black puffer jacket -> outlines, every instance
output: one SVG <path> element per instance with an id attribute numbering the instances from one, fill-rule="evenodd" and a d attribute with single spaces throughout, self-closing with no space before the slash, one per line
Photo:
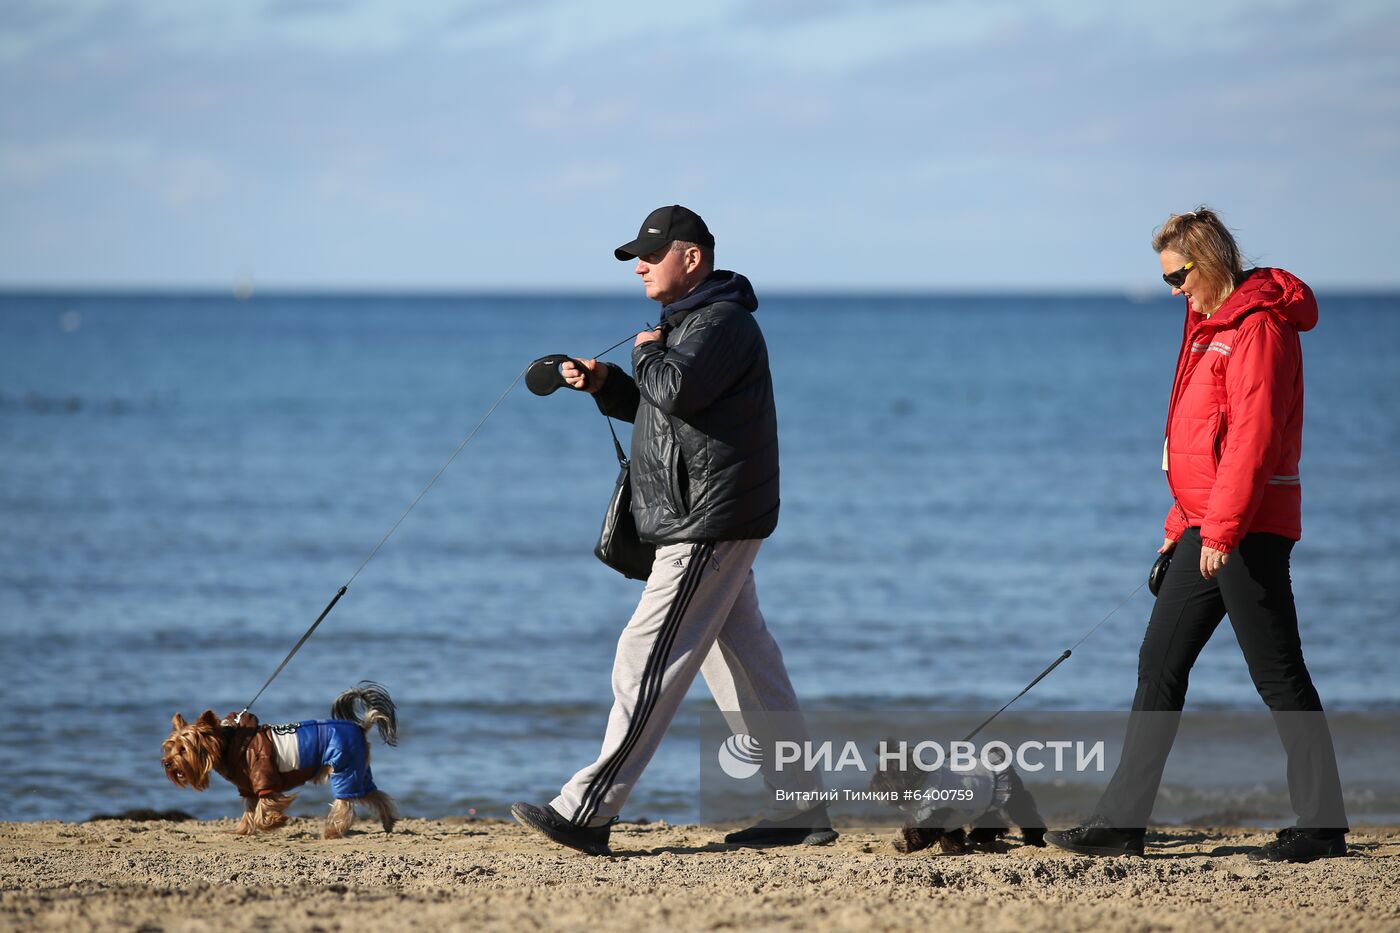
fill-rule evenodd
<path id="1" fill-rule="evenodd" d="M 595 401 L 605 414 L 634 423 L 631 444 L 632 509 L 641 539 L 658 544 L 767 538 L 775 530 L 779 509 L 779 464 L 776 417 L 766 344 L 752 313 L 759 303 L 746 277 L 733 272 L 715 271 L 687 296 L 663 309 L 663 321 L 668 327 L 663 341 L 646 343 L 633 349 L 634 379 L 613 365 Z"/>

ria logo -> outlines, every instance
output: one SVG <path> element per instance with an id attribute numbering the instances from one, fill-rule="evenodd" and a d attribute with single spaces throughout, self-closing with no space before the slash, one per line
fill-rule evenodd
<path id="1" fill-rule="evenodd" d="M 737 780 L 747 779 L 758 773 L 761 767 L 762 757 L 762 748 L 760 743 L 749 734 L 733 734 L 723 742 L 718 752 L 718 762 L 725 774 Z"/>

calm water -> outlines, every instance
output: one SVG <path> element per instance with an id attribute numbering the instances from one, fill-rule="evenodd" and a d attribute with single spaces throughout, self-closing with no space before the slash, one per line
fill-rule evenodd
<path id="1" fill-rule="evenodd" d="M 0 819 L 83 818 L 95 811 L 148 805 L 226 816 L 239 808 L 230 786 L 198 796 L 164 782 L 158 752 L 172 713 L 239 709 L 528 360 L 552 351 L 591 355 L 642 326 L 655 307 L 637 298 L 180 297 L 0 295 L 0 631 L 7 660 Z M 770 342 L 782 430 L 783 517 L 757 564 L 761 599 L 803 701 L 811 708 L 995 709 L 1137 587 L 1152 560 L 1169 500 L 1159 468 L 1164 408 L 1180 332 L 1180 304 L 1109 297 L 766 297 L 758 315 Z M 640 590 L 594 560 L 590 549 L 616 469 L 604 421 L 582 395 L 536 398 L 519 386 L 408 519 L 255 709 L 268 722 L 324 716 L 335 693 L 365 677 L 386 683 L 401 705 L 401 747 L 376 755 L 376 776 L 411 815 L 502 814 L 512 798 L 543 799 L 597 751 L 608 703 L 612 645 Z M 1304 461 L 1305 535 L 1293 564 L 1307 659 L 1332 709 L 1398 709 L 1396 555 L 1400 550 L 1400 296 L 1322 296 L 1322 324 L 1304 339 L 1308 390 Z M 1137 646 L 1150 605 L 1145 589 L 1021 703 L 1029 708 L 1121 709 L 1132 699 Z M 693 726 L 709 698 L 697 685 L 679 726 L 629 803 L 628 815 L 693 819 L 698 769 Z M 1227 626 L 1208 647 L 1192 679 L 1192 705 L 1251 708 L 1259 703 Z"/>

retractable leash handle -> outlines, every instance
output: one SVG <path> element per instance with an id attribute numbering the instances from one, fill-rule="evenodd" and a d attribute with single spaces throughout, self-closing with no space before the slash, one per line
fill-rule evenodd
<path id="1" fill-rule="evenodd" d="M 583 379 L 583 383 L 578 387 L 568 386 L 580 391 L 589 391 L 591 374 L 581 361 L 566 354 L 551 354 L 539 358 L 531 362 L 525 372 L 526 383 L 531 392 L 539 396 L 547 396 L 568 385 L 562 374 L 562 366 L 566 363 L 572 363 Z M 647 330 L 661 330 L 663 334 L 668 333 L 672 326 L 664 320 L 655 326 L 649 323 L 644 324 Z M 595 360 L 604 356 L 633 337 L 629 336 L 624 338 L 596 355 Z"/>
<path id="2" fill-rule="evenodd" d="M 565 363 L 572 363 L 583 378 L 583 384 L 575 388 L 587 392 L 590 375 L 586 367 L 578 360 L 564 354 L 552 354 L 537 359 L 528 365 L 525 376 L 527 388 L 536 396 L 547 396 L 561 388 L 570 387 L 562 373 L 562 368 Z"/>
<path id="3" fill-rule="evenodd" d="M 1170 565 L 1174 550 L 1159 555 L 1153 565 L 1149 573 L 1147 583 L 1149 590 L 1154 597 L 1158 595 Z"/>

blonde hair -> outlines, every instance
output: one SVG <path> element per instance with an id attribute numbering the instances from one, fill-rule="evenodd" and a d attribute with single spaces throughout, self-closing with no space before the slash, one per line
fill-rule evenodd
<path id="1" fill-rule="evenodd" d="M 1213 210 L 1203 205 L 1190 212 L 1172 215 L 1153 235 L 1152 248 L 1159 253 L 1170 249 L 1194 264 L 1193 268 L 1205 282 L 1211 301 L 1202 303 L 1207 313 L 1215 311 L 1234 290 L 1236 281 L 1243 271 L 1241 254 L 1232 234 Z"/>

